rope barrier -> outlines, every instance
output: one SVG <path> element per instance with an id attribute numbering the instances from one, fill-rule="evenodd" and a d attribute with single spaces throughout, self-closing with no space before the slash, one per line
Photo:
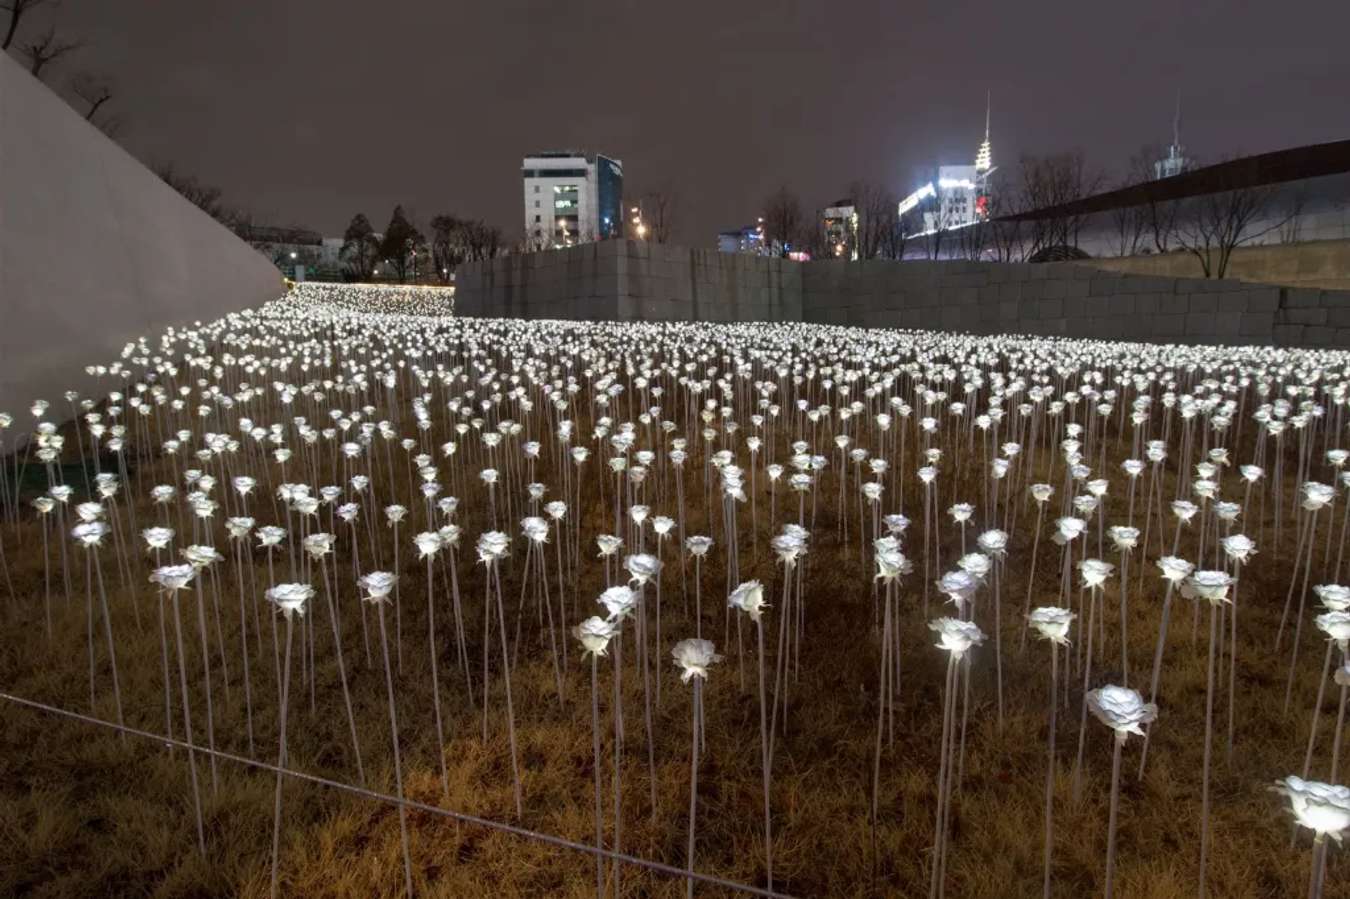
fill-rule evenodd
<path id="1" fill-rule="evenodd" d="M 465 823 L 636 866 L 673 877 L 686 878 L 752 895 L 785 899 L 791 899 L 790 895 L 697 872 L 688 871 L 667 864 L 577 842 L 566 838 L 407 799 L 284 767 L 220 750 L 211 750 L 185 741 L 86 715 L 0 691 L 0 698 L 14 704 L 54 715 L 175 746 L 191 751 L 294 778 L 385 803 L 452 819 Z"/>

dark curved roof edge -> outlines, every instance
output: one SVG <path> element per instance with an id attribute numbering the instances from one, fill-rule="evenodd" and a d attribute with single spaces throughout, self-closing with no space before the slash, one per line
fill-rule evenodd
<path id="1" fill-rule="evenodd" d="M 1350 172 L 1350 139 L 1276 151 L 1233 159 L 1166 178 L 1144 182 L 1062 204 L 999 217 L 997 221 L 1027 221 L 1070 217 L 1232 190 L 1251 188 Z"/>

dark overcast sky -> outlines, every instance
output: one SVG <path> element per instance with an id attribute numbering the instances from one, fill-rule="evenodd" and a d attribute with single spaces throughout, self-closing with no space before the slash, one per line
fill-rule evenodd
<path id="1" fill-rule="evenodd" d="M 301 224 L 335 235 L 358 210 L 382 228 L 394 203 L 402 202 L 424 222 L 438 211 L 485 218 L 515 236 L 521 227 L 520 156 L 532 150 L 577 146 L 623 159 L 628 193 L 669 183 L 678 195 L 678 241 L 710 246 L 718 229 L 752 221 L 767 193 L 789 182 L 809 208 L 828 203 L 854 178 L 878 179 L 902 194 L 915 186 L 917 166 L 969 162 L 982 135 L 985 90 L 992 89 L 994 162 L 1014 163 L 1018 154 L 1081 148 L 1100 169 L 1118 169 L 1142 143 L 1168 139 L 1174 92 L 1183 91 L 1183 143 L 1207 158 L 1350 137 L 1350 2 L 1221 3 L 1168 0 L 902 3 L 884 2 L 563 2 L 404 0 L 65 0 L 26 29 L 53 22 L 88 45 L 52 81 L 85 67 L 113 74 L 120 84 L 125 146 L 144 160 L 166 160 L 224 189 L 228 201 L 251 209 L 264 221 Z"/>

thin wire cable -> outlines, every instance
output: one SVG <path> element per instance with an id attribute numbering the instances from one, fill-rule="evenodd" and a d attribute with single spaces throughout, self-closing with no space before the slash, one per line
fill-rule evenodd
<path id="1" fill-rule="evenodd" d="M 790 895 L 697 872 L 693 872 L 659 862 L 580 843 L 561 837 L 391 795 L 219 750 L 210 750 L 185 741 L 86 715 L 0 691 L 0 698 L 15 704 L 74 720 L 145 738 L 309 782 L 390 804 L 451 818 L 465 823 L 500 831 L 529 839 L 626 863 L 678 878 L 689 878 L 748 894 L 783 899 L 793 899 Z"/>

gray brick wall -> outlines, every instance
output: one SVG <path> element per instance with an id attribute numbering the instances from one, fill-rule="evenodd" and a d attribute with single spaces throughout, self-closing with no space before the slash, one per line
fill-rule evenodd
<path id="1" fill-rule="evenodd" d="M 1017 333 L 1176 343 L 1228 343 L 1350 347 L 1350 291 L 1275 287 L 1228 280 L 1185 279 L 1094 270 L 1079 263 L 1021 264 L 963 261 L 820 261 L 805 263 L 627 241 L 605 241 L 557 251 L 506 257 L 462 266 L 457 276 L 456 309 L 466 315 L 603 320 L 805 321 L 814 323 L 945 330 L 978 334 Z"/>

